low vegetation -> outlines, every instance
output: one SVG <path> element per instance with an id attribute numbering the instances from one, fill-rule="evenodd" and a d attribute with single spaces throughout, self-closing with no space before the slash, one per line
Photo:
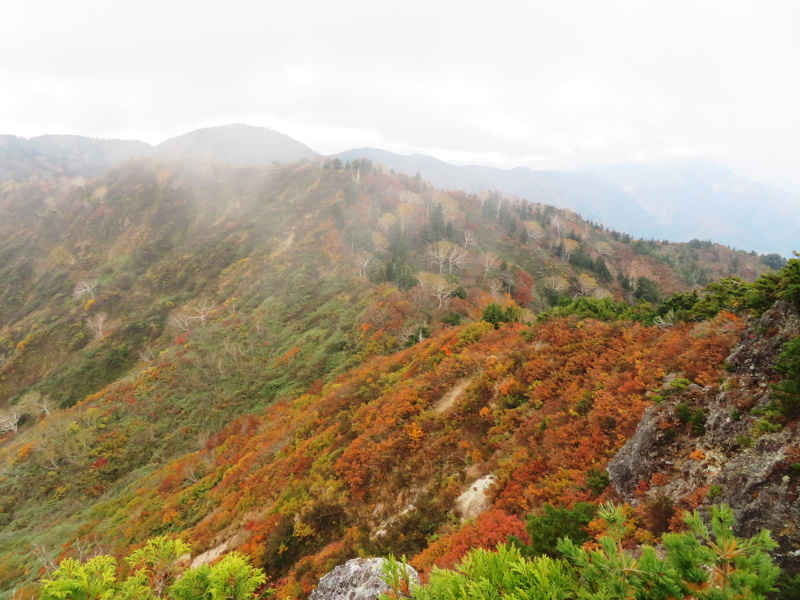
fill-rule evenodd
<path id="1" fill-rule="evenodd" d="M 304 598 L 331 567 L 357 554 L 405 554 L 423 572 L 455 565 L 473 548 L 491 549 L 515 535 L 519 556 L 532 557 L 538 540 L 525 521 L 588 505 L 574 529 L 580 532 L 589 513 L 613 496 L 603 469 L 633 431 L 667 374 L 706 387 L 720 384 L 725 358 L 742 330 L 746 313 L 764 311 L 778 299 L 797 303 L 797 258 L 767 275 L 765 258 L 711 244 L 682 244 L 630 239 L 570 213 L 497 195 L 434 191 L 419 178 L 387 175 L 367 161 L 238 169 L 133 161 L 95 179 L 74 184 L 6 183 L 0 190 L 0 582 L 1 597 L 35 595 L 39 577 L 56 582 L 51 566 L 94 553 L 122 557 L 154 538 L 180 539 L 198 552 L 236 550 L 267 577 L 281 598 Z M 488 512 L 466 522 L 454 510 L 455 500 L 476 478 L 493 473 Z M 780 364 L 783 422 L 794 412 L 795 347 L 789 345 Z M 145 572 L 122 562 L 109 593 L 129 595 Z M 654 543 L 664 530 L 639 512 L 633 517 L 635 543 Z M 672 508 L 667 521 L 708 501 L 689 495 Z M 179 581 L 212 581 L 210 567 Z M 679 428 L 703 421 L 691 411 Z M 440 400 L 453 389 L 461 390 L 441 409 Z M 179 593 L 166 586 L 157 595 Z"/>

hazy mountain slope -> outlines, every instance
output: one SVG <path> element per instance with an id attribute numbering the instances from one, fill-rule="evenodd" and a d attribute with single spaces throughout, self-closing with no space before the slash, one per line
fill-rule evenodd
<path id="1" fill-rule="evenodd" d="M 657 220 L 659 237 L 677 241 L 687 241 L 691 239 L 709 239 L 739 248 L 754 249 L 761 252 L 777 252 L 787 257 L 800 246 L 797 233 L 800 229 L 800 199 L 797 195 L 746 179 L 711 161 L 703 160 L 686 161 L 651 165 L 627 164 L 593 170 L 618 184 L 644 209 Z"/>
<path id="2" fill-rule="evenodd" d="M 464 189 L 471 192 L 490 189 L 573 210 L 588 219 L 639 237 L 676 241 L 709 240 L 738 248 L 788 256 L 797 248 L 797 232 L 800 228 L 800 199 L 797 195 L 736 176 L 732 171 L 705 159 L 657 165 L 633 164 L 617 165 L 573 173 L 534 171 L 526 167 L 504 170 L 478 166 L 457 166 L 423 155 L 404 156 L 370 148 L 348 150 L 337 155 L 342 161 L 365 157 L 408 175 L 419 173 L 438 187 L 449 189 Z"/>
<path id="3" fill-rule="evenodd" d="M 121 161 L 149 155 L 153 148 L 144 142 L 129 140 L 104 140 L 72 135 L 45 135 L 27 139 L 9 135 L 0 135 L 0 181 L 13 180 L 52 180 L 62 177 L 91 177 L 99 175 Z"/>
<path id="4" fill-rule="evenodd" d="M 131 140 L 104 140 L 72 135 L 45 135 L 27 139 L 9 135 L 0 135 L 0 181 L 55 180 L 64 177 L 94 177 L 125 160 L 154 155 L 167 160 L 201 160 L 228 164 L 235 166 L 270 165 L 274 162 L 291 162 L 317 156 L 315 152 L 303 144 L 272 130 L 240 124 L 197 130 L 165 141 L 154 147 L 144 142 Z"/>
<path id="5" fill-rule="evenodd" d="M 269 165 L 273 162 L 290 162 L 317 157 L 316 153 L 305 145 L 281 133 L 265 128 L 239 124 L 233 124 L 224 126 L 201 129 L 164 141 L 156 146 L 154 154 L 165 159 L 187 159 L 217 162 L 237 166 Z"/>
<path id="6" fill-rule="evenodd" d="M 392 169 L 410 176 L 419 173 L 436 187 L 447 189 L 461 189 L 472 193 L 487 190 L 495 190 L 505 194 L 516 195 L 533 202 L 539 202 L 573 210 L 585 218 L 612 228 L 640 237 L 655 237 L 656 230 L 652 227 L 653 219 L 616 184 L 590 173 L 562 173 L 550 171 L 534 171 L 527 167 L 520 167 L 510 170 L 481 166 L 455 166 L 432 157 L 417 154 L 406 156 L 372 148 L 363 148 L 345 151 L 334 156 L 344 161 L 365 158 L 381 163 Z"/>

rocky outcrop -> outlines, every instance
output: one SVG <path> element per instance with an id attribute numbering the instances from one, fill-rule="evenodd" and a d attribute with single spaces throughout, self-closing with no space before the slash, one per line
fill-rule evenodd
<path id="1" fill-rule="evenodd" d="M 472 483 L 455 501 L 455 506 L 463 521 L 474 518 L 491 508 L 491 490 L 496 478 L 491 474 L 480 478 Z"/>
<path id="2" fill-rule="evenodd" d="M 376 600 L 381 594 L 390 590 L 389 584 L 385 583 L 383 569 L 387 559 L 379 558 L 360 558 L 351 560 L 344 564 L 337 567 L 321 579 L 318 586 L 310 595 L 310 600 Z M 403 563 L 398 563 L 400 567 L 405 569 L 411 586 L 419 585 L 420 581 L 417 573 L 412 567 Z"/>
<path id="3" fill-rule="evenodd" d="M 772 399 L 771 384 L 778 379 L 772 368 L 783 344 L 800 334 L 800 316 L 787 302 L 780 302 L 761 317 L 748 324 L 739 343 L 732 351 L 726 362 L 728 376 L 721 385 L 705 387 L 667 380 L 659 395 L 664 399 L 646 411 L 635 433 L 608 465 L 611 484 L 625 500 L 634 504 L 663 505 L 665 501 L 675 507 L 690 508 L 723 502 L 733 506 L 737 518 L 739 535 L 750 536 L 762 528 L 768 529 L 781 546 L 775 557 L 786 568 L 797 572 L 800 561 L 800 435 L 796 422 L 782 423 L 768 415 Z"/>

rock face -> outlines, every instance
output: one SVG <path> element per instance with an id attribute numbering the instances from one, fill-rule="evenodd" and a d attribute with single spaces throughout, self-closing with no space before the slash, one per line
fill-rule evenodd
<path id="1" fill-rule="evenodd" d="M 800 333 L 800 317 L 788 303 L 779 302 L 759 319 L 747 324 L 739 345 L 734 348 L 727 361 L 728 378 L 720 385 L 705 387 L 676 385 L 668 379 L 663 388 L 664 401 L 646 411 L 634 435 L 607 466 L 612 485 L 626 501 L 651 507 L 670 505 L 675 508 L 695 508 L 723 502 L 733 507 L 737 518 L 739 535 L 750 536 L 765 527 L 780 544 L 775 560 L 792 572 L 800 571 L 800 435 L 795 421 L 781 426 L 770 421 L 763 412 L 772 401 L 771 383 L 778 379 L 772 368 L 782 345 Z M 697 428 L 686 422 L 686 415 L 697 415 Z"/>
<path id="2" fill-rule="evenodd" d="M 455 501 L 455 505 L 461 516 L 462 521 L 476 517 L 491 508 L 490 492 L 495 479 L 494 475 L 489 474 L 473 482 L 466 491 L 461 494 Z"/>
<path id="3" fill-rule="evenodd" d="M 321 579 L 318 586 L 310 595 L 310 600 L 376 600 L 380 594 L 389 591 L 389 587 L 384 580 L 383 566 L 387 559 L 379 558 L 361 558 L 351 560 L 344 564 L 337 567 Z M 401 568 L 405 568 L 411 586 L 420 584 L 417 572 L 407 564 L 399 563 Z"/>

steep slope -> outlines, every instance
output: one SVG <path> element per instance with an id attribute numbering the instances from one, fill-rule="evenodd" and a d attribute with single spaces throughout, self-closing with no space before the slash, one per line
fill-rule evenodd
<path id="1" fill-rule="evenodd" d="M 570 502 L 603 498 L 602 467 L 632 431 L 647 403 L 645 394 L 668 372 L 678 372 L 702 382 L 714 381 L 740 324 L 727 317 L 711 325 L 687 326 L 668 331 L 625 323 L 613 324 L 556 320 L 530 328 L 513 324 L 497 330 L 484 322 L 449 330 L 397 355 L 373 358 L 358 369 L 292 400 L 276 403 L 263 414 L 238 418 L 218 434 L 194 443 L 185 456 L 156 469 L 150 455 L 167 432 L 144 426 L 153 414 L 180 411 L 174 425 L 182 438 L 196 436 L 192 408 L 165 394 L 173 382 L 188 385 L 169 353 L 129 380 L 116 384 L 70 411 L 71 431 L 91 448 L 83 459 L 79 449 L 71 450 L 77 469 L 62 461 L 57 471 L 49 470 L 43 451 L 34 451 L 43 434 L 56 439 L 56 425 L 19 441 L 7 450 L 14 459 L 4 473 L 4 514 L 13 518 L 4 529 L 4 546 L 18 551 L 3 560 L 10 567 L 23 562 L 19 536 L 37 540 L 55 556 L 93 542 L 112 552 L 157 534 L 182 532 L 198 552 L 218 548 L 243 550 L 280 582 L 281 597 L 304 596 L 331 564 L 360 553 L 419 553 L 433 534 L 440 538 L 415 559 L 416 566 L 450 565 L 472 546 L 493 545 L 511 534 L 525 536 L 520 516 L 546 502 Z M 473 524 L 461 525 L 453 511 L 456 498 L 487 472 L 497 476 L 490 509 Z M 177 354 L 191 365 L 203 352 L 203 342 L 190 335 Z M 470 382 L 450 409 L 437 410 L 439 398 L 466 379 Z M 64 521 L 65 501 L 77 493 L 84 506 L 67 509 L 72 518 Z M 134 471 L 136 452 L 147 452 L 150 466 Z M 285 369 L 302 368 L 292 355 L 281 359 Z M 72 548 L 54 551 L 55 539 L 67 537 Z M 203 418 L 216 414 L 212 398 L 202 411 Z M 52 509 L 45 514 L 35 508 L 50 499 Z"/>
<path id="2" fill-rule="evenodd" d="M 233 124 L 224 126 L 201 129 L 164 141 L 155 147 L 155 154 L 162 158 L 172 160 L 201 160 L 239 166 L 269 165 L 273 162 L 292 162 L 304 159 L 311 159 L 317 156 L 315 152 L 303 144 L 281 133 L 265 128 L 239 124 Z"/>
<path id="3" fill-rule="evenodd" d="M 496 190 L 503 194 L 518 196 L 532 202 L 542 203 L 572 210 L 587 219 L 639 237 L 659 237 L 653 217 L 626 194 L 624 190 L 608 180 L 591 173 L 562 173 L 550 171 L 535 171 L 527 167 L 505 170 L 482 166 L 456 166 L 432 157 L 418 154 L 406 156 L 372 148 L 361 148 L 338 153 L 335 157 L 345 161 L 367 158 L 410 176 L 419 173 L 436 187 L 444 189 L 462 189 L 472 193 L 487 190 Z"/>
<path id="4" fill-rule="evenodd" d="M 316 162 L 253 168 L 146 160 L 125 163 L 96 179 L 78 184 L 6 183 L 0 190 L 0 413 L 7 426 L 0 443 L 0 585 L 5 592 L 37 578 L 49 560 L 86 553 L 88 547 L 120 552 L 156 534 L 180 534 L 193 542 L 195 551 L 242 547 L 295 595 L 302 597 L 327 563 L 361 550 L 419 552 L 437 531 L 443 541 L 418 561 L 452 560 L 469 536 L 484 544 L 486 531 L 520 533 L 520 515 L 549 498 L 597 496 L 603 486 L 580 483 L 583 471 L 595 473 L 631 432 L 646 404 L 642 397 L 669 368 L 704 384 L 712 381 L 739 325 L 734 317 L 669 329 L 571 318 L 527 325 L 543 309 L 578 296 L 590 305 L 615 302 L 651 319 L 658 293 L 686 290 L 692 283 L 671 265 L 707 257 L 706 274 L 755 276 L 766 267 L 758 256 L 717 247 L 647 243 L 593 225 L 570 212 L 489 194 L 444 193 L 410 177 L 385 175 L 363 160 L 346 169 Z M 485 473 L 495 473 L 502 492 L 478 530 L 458 527 L 452 508 L 463 487 Z M 440 399 L 460 385 L 450 409 Z M 394 507 L 410 503 L 419 509 L 399 514 Z"/>
<path id="5" fill-rule="evenodd" d="M 796 232 L 800 226 L 800 196 L 737 176 L 731 171 L 707 159 L 657 164 L 624 164 L 571 173 L 532 170 L 526 167 L 506 170 L 480 166 L 456 166 L 429 156 L 419 155 L 404 156 L 370 147 L 340 152 L 336 157 L 343 161 L 366 158 L 408 175 L 419 173 L 438 187 L 446 189 L 464 189 L 471 192 L 488 189 L 519 196 L 533 202 L 539 202 L 573 210 L 588 219 L 642 238 L 668 239 L 672 241 L 709 240 L 739 248 L 790 256 L 796 245 Z"/>
<path id="6" fill-rule="evenodd" d="M 789 301 L 779 301 L 759 318 L 750 321 L 726 361 L 727 376 L 722 383 L 704 386 L 689 385 L 684 381 L 668 381 L 659 395 L 667 399 L 647 410 L 633 437 L 609 465 L 610 480 L 625 500 L 667 517 L 677 508 L 693 508 L 705 498 L 729 504 L 736 512 L 740 534 L 753 535 L 763 528 L 770 530 L 781 545 L 776 557 L 781 566 L 797 573 L 800 553 L 800 507 L 797 502 L 800 482 L 800 439 L 795 411 L 782 411 L 773 384 L 782 378 L 774 367 L 781 351 L 790 340 L 800 339 L 800 315 Z"/>

